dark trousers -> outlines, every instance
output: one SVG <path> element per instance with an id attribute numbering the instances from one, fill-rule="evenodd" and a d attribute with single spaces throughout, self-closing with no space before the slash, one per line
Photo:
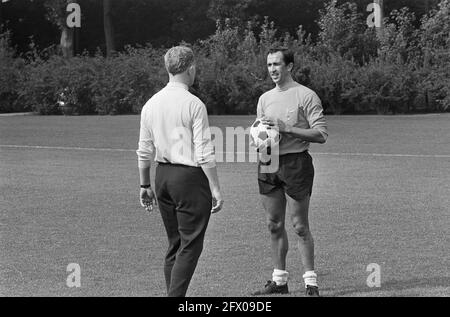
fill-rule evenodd
<path id="1" fill-rule="evenodd" d="M 181 297 L 185 296 L 194 271 L 203 248 L 203 243 L 206 229 L 209 221 L 212 204 L 212 197 L 207 177 L 200 167 L 191 167 L 182 165 L 166 164 L 159 163 L 156 169 L 155 182 L 155 189 L 159 207 L 166 231 L 169 243 L 165 259 L 164 271 L 168 297 Z"/>

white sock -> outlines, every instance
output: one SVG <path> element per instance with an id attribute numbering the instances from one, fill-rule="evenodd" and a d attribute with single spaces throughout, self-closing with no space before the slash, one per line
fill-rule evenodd
<path id="1" fill-rule="evenodd" d="M 272 280 L 278 285 L 285 285 L 287 282 L 289 273 L 288 272 L 284 270 L 274 269 L 272 276 Z"/>
<path id="2" fill-rule="evenodd" d="M 307 271 L 303 276 L 303 277 L 305 284 L 305 289 L 307 285 L 314 286 L 318 287 L 317 280 L 317 274 L 313 271 Z"/>

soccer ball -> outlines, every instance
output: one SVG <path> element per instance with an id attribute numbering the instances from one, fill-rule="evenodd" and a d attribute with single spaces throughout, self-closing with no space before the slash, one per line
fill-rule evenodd
<path id="1" fill-rule="evenodd" d="M 281 135 L 276 128 L 262 123 L 260 119 L 257 119 L 252 125 L 250 129 L 250 135 L 252 139 L 253 143 L 258 149 L 262 147 L 272 147 L 280 143 Z"/>

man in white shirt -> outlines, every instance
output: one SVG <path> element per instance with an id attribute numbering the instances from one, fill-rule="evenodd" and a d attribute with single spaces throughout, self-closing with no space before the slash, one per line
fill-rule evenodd
<path id="1" fill-rule="evenodd" d="M 141 113 L 139 147 L 137 151 L 141 187 L 140 192 L 140 203 L 150 211 L 157 200 L 169 242 L 165 260 L 164 271 L 168 296 L 185 296 L 203 247 L 204 236 L 211 214 L 221 210 L 223 203 L 217 173 L 215 155 L 210 133 L 206 107 L 200 99 L 190 93 L 188 89 L 195 81 L 196 69 L 193 51 L 189 47 L 179 46 L 169 49 L 164 58 L 169 80 L 167 86 L 153 96 L 144 106 Z M 155 179 L 155 193 L 150 186 L 150 168 L 153 155 L 157 163 Z"/>

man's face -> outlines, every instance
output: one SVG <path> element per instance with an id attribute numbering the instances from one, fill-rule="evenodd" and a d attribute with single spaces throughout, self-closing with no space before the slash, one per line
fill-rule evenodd
<path id="1" fill-rule="evenodd" d="M 283 55 L 282 52 L 274 52 L 276 53 L 269 54 L 267 58 L 267 65 L 269 74 L 271 77 L 274 83 L 278 85 L 284 83 L 285 81 L 288 77 L 292 68 L 292 64 L 286 65 L 283 59 Z"/>

